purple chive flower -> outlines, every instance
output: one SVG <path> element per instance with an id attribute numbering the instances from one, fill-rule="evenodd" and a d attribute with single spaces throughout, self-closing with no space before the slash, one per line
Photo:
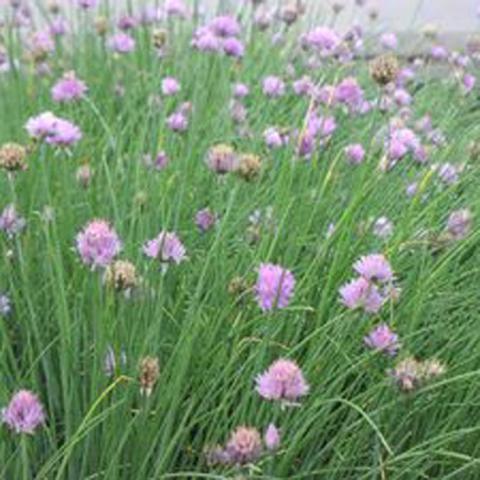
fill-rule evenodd
<path id="1" fill-rule="evenodd" d="M 53 17 L 49 30 L 50 34 L 55 37 L 59 37 L 64 35 L 67 33 L 68 29 L 68 25 L 67 21 L 63 18 L 59 16 L 58 16 L 54 18 Z"/>
<path id="2" fill-rule="evenodd" d="M 412 101 L 412 97 L 411 96 L 406 90 L 402 88 L 399 88 L 394 91 L 393 97 L 395 101 L 396 104 L 401 107 L 402 106 L 406 106 L 410 105 Z"/>
<path id="3" fill-rule="evenodd" d="M 373 329 L 368 335 L 364 337 L 364 343 L 368 348 L 382 352 L 391 356 L 395 356 L 400 348 L 400 344 L 398 340 L 398 335 L 390 329 L 388 325 L 382 324 Z"/>
<path id="4" fill-rule="evenodd" d="M 108 45 L 110 49 L 117 53 L 122 54 L 126 54 L 132 52 L 135 48 L 135 42 L 134 38 L 127 34 L 122 32 L 112 35 L 108 41 Z"/>
<path id="5" fill-rule="evenodd" d="M 195 216 L 195 225 L 199 228 L 201 232 L 205 232 L 212 228 L 215 224 L 217 218 L 215 213 L 208 208 L 203 209 L 198 211 Z"/>
<path id="6" fill-rule="evenodd" d="M 84 264 L 88 265 L 95 269 L 97 267 L 107 267 L 121 250 L 121 241 L 115 230 L 111 227 L 107 221 L 103 220 L 93 220 L 86 225 L 83 230 L 79 232 L 76 238 L 76 247 Z"/>
<path id="7" fill-rule="evenodd" d="M 35 54 L 40 57 L 49 53 L 53 52 L 55 49 L 55 43 L 49 30 L 35 32 L 32 36 L 31 41 L 31 47 Z"/>
<path id="8" fill-rule="evenodd" d="M 242 83 L 236 83 L 233 88 L 233 94 L 235 98 L 244 98 L 249 95 L 249 90 L 248 86 Z"/>
<path id="9" fill-rule="evenodd" d="M 444 46 L 440 45 L 436 45 L 431 48 L 430 52 L 430 56 L 431 56 L 433 60 L 439 61 L 443 61 L 448 59 L 448 51 Z"/>
<path id="10" fill-rule="evenodd" d="M 138 21 L 135 17 L 128 15 L 122 15 L 119 19 L 117 23 L 118 28 L 123 31 L 127 31 L 136 28 Z"/>
<path id="11" fill-rule="evenodd" d="M 470 232 L 472 224 L 472 215 L 469 209 L 461 209 L 452 212 L 449 217 L 447 223 L 447 230 L 454 240 L 460 240 L 466 237 Z"/>
<path id="12" fill-rule="evenodd" d="M 186 259 L 186 249 L 175 233 L 166 231 L 161 231 L 159 235 L 153 239 L 145 243 L 143 247 L 143 251 L 145 255 L 151 258 L 160 260 L 163 263 L 172 262 L 178 265 Z"/>
<path id="13" fill-rule="evenodd" d="M 397 36 L 393 33 L 384 33 L 380 38 L 380 42 L 383 48 L 389 50 L 396 50 L 398 46 L 398 40 Z"/>
<path id="14" fill-rule="evenodd" d="M 222 44 L 221 39 L 208 30 L 201 30 L 196 32 L 192 41 L 192 46 L 197 49 L 203 52 L 218 52 L 222 49 Z"/>
<path id="15" fill-rule="evenodd" d="M 50 133 L 46 138 L 46 142 L 49 144 L 61 147 L 67 147 L 72 145 L 78 142 L 82 137 L 82 133 L 80 129 L 73 123 L 63 119 L 57 118 L 53 128 Z"/>
<path id="16" fill-rule="evenodd" d="M 309 32 L 302 37 L 302 44 L 306 47 L 316 50 L 324 57 L 333 55 L 342 42 L 341 37 L 336 32 L 329 28 L 325 27 L 317 27 L 317 28 Z"/>
<path id="17" fill-rule="evenodd" d="M 296 95 L 301 96 L 308 96 L 312 94 L 314 90 L 314 84 L 310 77 L 306 76 L 305 76 L 293 82 L 293 89 Z"/>
<path id="18" fill-rule="evenodd" d="M 64 147 L 72 145 L 77 142 L 82 138 L 82 134 L 79 128 L 74 124 L 64 119 L 57 117 L 50 112 L 46 112 L 31 118 L 26 123 L 25 127 L 31 138 L 38 139 L 45 139 L 46 143 Z"/>
<path id="19" fill-rule="evenodd" d="M 280 309 L 287 307 L 294 292 L 295 280 L 293 274 L 289 271 L 278 265 L 270 264 L 261 264 L 259 268 L 258 277 L 255 290 L 257 301 L 260 307 L 264 311 L 270 311 L 276 308 Z"/>
<path id="20" fill-rule="evenodd" d="M 455 165 L 448 162 L 446 162 L 439 167 L 437 172 L 440 179 L 447 185 L 452 185 L 458 182 L 459 179 L 458 170 Z"/>
<path id="21" fill-rule="evenodd" d="M 6 206 L 0 215 L 0 231 L 2 231 L 6 234 L 8 238 L 12 238 L 22 232 L 26 226 L 26 220 L 18 214 L 14 205 L 12 204 Z"/>
<path id="22" fill-rule="evenodd" d="M 242 58 L 245 53 L 245 46 L 241 41 L 233 37 L 229 37 L 231 38 L 226 38 L 223 42 L 223 50 L 227 56 L 230 56 L 236 58 Z"/>
<path id="23" fill-rule="evenodd" d="M 169 157 L 167 155 L 165 151 L 160 151 L 156 156 L 153 162 L 152 163 L 153 168 L 160 171 L 164 169 L 168 165 L 169 161 Z"/>
<path id="24" fill-rule="evenodd" d="M 386 216 L 382 216 L 375 220 L 373 227 L 373 234 L 379 238 L 384 239 L 390 237 L 393 233 L 394 225 Z"/>
<path id="25" fill-rule="evenodd" d="M 359 277 L 342 286 L 339 291 L 342 303 L 348 308 L 354 310 L 358 308 L 363 308 L 368 313 L 378 313 L 383 305 L 385 300 L 375 285 L 363 277 Z"/>
<path id="26" fill-rule="evenodd" d="M 281 440 L 280 433 L 276 426 L 272 423 L 270 423 L 265 432 L 264 437 L 264 442 L 267 449 L 271 451 L 278 449 Z"/>
<path id="27" fill-rule="evenodd" d="M 165 0 L 164 9 L 167 16 L 177 16 L 182 18 L 186 18 L 188 14 L 187 7 L 183 0 Z"/>
<path id="28" fill-rule="evenodd" d="M 263 134 L 264 140 L 267 146 L 272 149 L 276 149 L 280 148 L 284 146 L 288 143 L 288 139 L 283 136 L 276 128 L 270 126 Z"/>
<path id="29" fill-rule="evenodd" d="M 167 118 L 167 125 L 169 129 L 175 132 L 181 133 L 186 131 L 188 127 L 188 119 L 184 113 L 180 111 L 175 112 Z"/>
<path id="30" fill-rule="evenodd" d="M 31 138 L 40 139 L 44 138 L 51 134 L 52 131 L 57 120 L 57 117 L 53 113 L 49 112 L 45 112 L 35 117 L 31 117 L 27 122 L 25 126 L 28 133 Z"/>
<path id="31" fill-rule="evenodd" d="M 275 98 L 283 96 L 285 92 L 285 85 L 283 81 L 279 77 L 273 76 L 267 76 L 263 81 L 263 93 L 267 96 L 271 98 Z"/>
<path id="32" fill-rule="evenodd" d="M 238 36 L 240 33 L 240 27 L 236 19 L 227 15 L 216 17 L 210 22 L 209 27 L 213 34 L 219 37 L 225 38 Z"/>
<path id="33" fill-rule="evenodd" d="M 358 165 L 362 163 L 364 159 L 365 155 L 365 150 L 361 144 L 353 144 L 345 147 L 345 154 L 348 162 L 353 165 Z"/>
<path id="34" fill-rule="evenodd" d="M 390 282 L 393 278 L 393 272 L 389 263 L 382 254 L 370 254 L 362 257 L 354 264 L 354 268 L 357 273 L 369 281 L 376 281 L 382 283 Z"/>
<path id="35" fill-rule="evenodd" d="M 43 407 L 37 396 L 28 390 L 21 390 L 14 394 L 8 406 L 2 410 L 1 414 L 2 418 L 2 422 L 6 424 L 10 429 L 16 433 L 20 433 L 33 434 L 36 429 L 45 422 L 45 416 Z"/>
<path id="36" fill-rule="evenodd" d="M 230 464 L 245 464 L 253 462 L 259 458 L 262 452 L 262 447 L 261 438 L 259 432 L 254 428 L 244 426 L 240 426 L 232 433 L 226 445 L 224 453 L 226 458 Z"/>
<path id="37" fill-rule="evenodd" d="M 11 301 L 9 296 L 7 294 L 3 293 L 0 292 L 0 316 L 7 316 L 11 313 L 12 309 Z"/>
<path id="38" fill-rule="evenodd" d="M 175 78 L 171 77 L 167 77 L 162 80 L 162 85 L 161 87 L 163 95 L 168 96 L 172 96 L 180 92 L 181 88 L 180 83 Z"/>
<path id="39" fill-rule="evenodd" d="M 473 89 L 475 87 L 476 81 L 476 77 L 470 74 L 465 74 L 462 79 L 463 88 L 465 93 L 470 93 Z"/>
<path id="40" fill-rule="evenodd" d="M 358 109 L 363 103 L 363 96 L 364 94 L 356 79 L 352 77 L 348 77 L 338 84 L 335 89 L 335 99 L 338 103 L 342 103 L 351 109 Z"/>
<path id="41" fill-rule="evenodd" d="M 263 373 L 257 376 L 256 381 L 256 389 L 260 396 L 267 400 L 277 400 L 281 401 L 292 402 L 307 394 L 309 390 L 309 386 L 305 380 L 302 371 L 295 362 L 287 359 L 278 359 Z"/>
<path id="42" fill-rule="evenodd" d="M 85 9 L 85 10 L 94 8 L 96 5 L 97 4 L 97 0 L 77 0 L 79 7 Z"/>

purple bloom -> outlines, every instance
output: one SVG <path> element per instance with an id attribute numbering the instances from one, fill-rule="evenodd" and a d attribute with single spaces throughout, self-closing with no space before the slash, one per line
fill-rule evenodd
<path id="1" fill-rule="evenodd" d="M 245 53 L 245 47 L 243 43 L 236 38 L 232 37 L 226 38 L 223 42 L 223 49 L 226 55 L 236 58 L 242 58 Z"/>
<path id="2" fill-rule="evenodd" d="M 256 283 L 255 290 L 257 301 L 260 307 L 264 312 L 279 308 L 279 309 L 287 307 L 293 294 L 295 283 L 294 275 L 289 271 L 278 265 L 270 264 L 261 264 L 259 268 L 258 278 Z"/>
<path id="3" fill-rule="evenodd" d="M 113 50 L 113 51 L 117 53 L 124 54 L 132 52 L 135 48 L 135 40 L 129 35 L 125 33 L 121 32 L 114 35 L 109 39 L 108 44 L 109 48 Z"/>
<path id="4" fill-rule="evenodd" d="M 296 95 L 301 96 L 307 96 L 312 94 L 314 90 L 314 84 L 310 77 L 306 76 L 305 76 L 293 82 L 293 89 Z"/>
<path id="5" fill-rule="evenodd" d="M 256 381 L 257 386 L 256 389 L 260 396 L 268 400 L 279 400 L 289 402 L 295 401 L 301 397 L 306 395 L 309 390 L 309 386 L 305 380 L 301 370 L 295 362 L 287 359 L 278 359 L 263 373 L 257 376 Z"/>
<path id="6" fill-rule="evenodd" d="M 384 33 L 380 38 L 380 42 L 383 48 L 387 49 L 388 50 L 396 50 L 398 46 L 398 40 L 397 36 L 393 33 Z"/>
<path id="7" fill-rule="evenodd" d="M 238 98 L 242 98 L 246 97 L 249 93 L 249 89 L 248 86 L 242 83 L 236 83 L 233 89 L 233 93 L 234 97 Z"/>
<path id="8" fill-rule="evenodd" d="M 215 35 L 211 32 L 207 30 L 201 30 L 196 32 L 192 41 L 192 46 L 197 49 L 203 52 L 218 52 L 222 49 L 222 44 L 221 40 Z"/>
<path id="9" fill-rule="evenodd" d="M 476 77 L 470 74 L 465 74 L 462 79 L 462 83 L 464 88 L 465 93 L 470 93 L 473 89 L 474 88 L 476 83 Z"/>
<path id="10" fill-rule="evenodd" d="M 12 204 L 6 206 L 0 215 L 0 231 L 2 231 L 6 234 L 9 239 L 20 233 L 26 226 L 26 220 L 18 214 L 14 205 Z"/>
<path id="11" fill-rule="evenodd" d="M 225 452 L 225 457 L 229 461 L 226 463 L 243 464 L 254 462 L 261 455 L 262 449 L 261 438 L 259 433 L 255 428 L 240 426 L 232 433 L 229 440 L 226 445 Z"/>
<path id="12" fill-rule="evenodd" d="M 387 354 L 391 356 L 395 356 L 400 348 L 400 344 L 398 340 L 398 335 L 390 329 L 388 325 L 382 324 L 372 330 L 364 339 L 366 346 L 374 350 L 380 351 Z"/>
<path id="13" fill-rule="evenodd" d="M 183 112 L 178 111 L 175 112 L 167 118 L 167 125 L 172 131 L 181 133 L 186 131 L 188 127 L 188 119 Z"/>
<path id="14" fill-rule="evenodd" d="M 442 61 L 447 59 L 448 57 L 448 51 L 444 46 L 440 45 L 436 45 L 431 48 L 430 52 L 431 58 L 437 61 Z"/>
<path id="15" fill-rule="evenodd" d="M 167 77 L 162 80 L 162 87 L 161 85 L 163 95 L 168 96 L 172 96 L 180 92 L 181 88 L 180 84 L 175 78 L 171 77 Z"/>
<path id="16" fill-rule="evenodd" d="M 303 45 L 319 51 L 322 56 L 329 56 L 335 53 L 336 50 L 341 43 L 341 37 L 334 31 L 326 27 L 318 27 L 302 37 L 302 43 Z"/>
<path id="17" fill-rule="evenodd" d="M 63 147 L 72 145 L 82 138 L 82 134 L 79 128 L 72 123 L 56 116 L 50 112 L 46 112 L 31 118 L 27 122 L 25 128 L 31 137 L 37 139 L 45 139 L 47 143 Z"/>
<path id="18" fill-rule="evenodd" d="M 54 18 L 53 18 L 51 22 L 50 28 L 49 30 L 51 35 L 55 37 L 59 37 L 64 35 L 66 34 L 68 29 L 68 25 L 67 21 L 63 18 L 59 16 L 58 16 Z"/>
<path id="19" fill-rule="evenodd" d="M 25 127 L 30 137 L 37 139 L 41 139 L 50 135 L 52 131 L 57 120 L 57 118 L 52 112 L 46 112 L 41 114 L 36 117 L 31 117 L 27 122 Z"/>
<path id="20" fill-rule="evenodd" d="M 95 7 L 97 3 L 97 0 L 78 0 L 78 6 L 84 9 L 90 9 Z"/>
<path id="21" fill-rule="evenodd" d="M 345 154 L 349 163 L 356 165 L 360 164 L 363 162 L 365 155 L 365 151 L 362 145 L 360 144 L 354 144 L 347 146 L 345 149 Z"/>
<path id="22" fill-rule="evenodd" d="M 150 241 L 147 241 L 143 247 L 143 251 L 145 255 L 151 258 L 160 260 L 163 263 L 172 262 L 179 264 L 186 259 L 186 249 L 175 233 L 166 231 L 161 231 L 159 235 Z"/>
<path id="23" fill-rule="evenodd" d="M 217 219 L 216 214 L 208 208 L 200 210 L 196 213 L 195 218 L 195 223 L 201 232 L 206 232 L 215 225 Z"/>
<path id="24" fill-rule="evenodd" d="M 273 76 L 267 76 L 263 81 L 263 93 L 267 96 L 273 98 L 280 97 L 284 95 L 285 91 L 285 85 L 283 81 L 279 77 Z"/>
<path id="25" fill-rule="evenodd" d="M 92 268 L 101 267 L 107 267 L 121 250 L 121 241 L 115 230 L 104 220 L 93 220 L 76 236 L 76 247 L 84 264 L 92 266 Z"/>
<path id="26" fill-rule="evenodd" d="M 209 26 L 210 29 L 216 36 L 225 38 L 230 37 L 234 37 L 240 34 L 240 27 L 237 21 L 232 17 L 227 15 L 215 17 L 210 23 Z"/>
<path id="27" fill-rule="evenodd" d="M 59 118 L 57 118 L 53 128 L 48 136 L 47 135 L 46 142 L 49 144 L 61 147 L 67 147 L 72 145 L 78 142 L 82 137 L 82 133 L 80 129 L 74 124 L 66 120 Z"/>
<path id="28" fill-rule="evenodd" d="M 134 29 L 137 25 L 138 22 L 136 18 L 129 15 L 122 15 L 119 19 L 117 23 L 118 28 L 121 30 L 126 31 Z"/>
<path id="29" fill-rule="evenodd" d="M 165 12 L 168 16 L 177 16 L 183 18 L 187 18 L 187 8 L 183 0 L 165 0 L 164 8 Z"/>
<path id="30" fill-rule="evenodd" d="M 54 85 L 51 91 L 52 97 L 55 102 L 70 102 L 79 99 L 83 97 L 87 91 L 87 87 L 84 82 L 76 78 L 75 72 L 71 71 L 64 74 L 62 78 Z"/>
<path id="31" fill-rule="evenodd" d="M 281 135 L 281 134 L 275 127 L 269 127 L 263 134 L 264 140 L 266 144 L 269 148 L 275 149 L 280 148 L 284 146 L 288 143 L 288 139 Z"/>
<path id="32" fill-rule="evenodd" d="M 37 57 L 40 57 L 49 53 L 53 52 L 55 49 L 55 43 L 50 32 L 47 30 L 39 31 L 34 33 L 31 39 L 31 47 Z"/>
<path id="33" fill-rule="evenodd" d="M 359 85 L 356 79 L 352 77 L 348 77 L 338 84 L 335 89 L 335 100 L 340 103 L 343 103 L 351 109 L 356 109 L 362 105 L 363 101 L 363 91 Z"/>
<path id="34" fill-rule="evenodd" d="M 280 433 L 276 426 L 272 423 L 270 423 L 264 435 L 264 443 L 268 450 L 273 451 L 279 447 L 280 443 Z"/>
<path id="35" fill-rule="evenodd" d="M 372 281 L 376 281 L 382 283 L 390 282 L 393 278 L 393 272 L 389 263 L 382 254 L 370 254 L 362 257 L 354 264 L 354 268 L 357 273 L 366 279 Z"/>
<path id="36" fill-rule="evenodd" d="M 160 151 L 155 158 L 154 162 L 153 163 L 153 167 L 157 170 L 162 170 L 167 166 L 169 162 L 169 158 L 166 153 L 167 152 L 161 151 Z"/>
<path id="37" fill-rule="evenodd" d="M 346 307 L 353 310 L 359 308 L 363 308 L 368 313 L 377 313 L 383 305 L 385 300 L 380 293 L 377 287 L 366 279 L 362 277 L 359 277 L 342 286 L 339 292 L 343 303 Z"/>
<path id="38" fill-rule="evenodd" d="M 206 165 L 214 172 L 220 174 L 225 174 L 234 171 L 238 168 L 239 160 L 238 156 L 235 151 L 231 146 L 224 144 L 219 144 L 210 148 L 207 153 L 205 160 Z"/>
<path id="39" fill-rule="evenodd" d="M 458 182 L 459 178 L 458 171 L 456 167 L 450 163 L 446 162 L 440 166 L 437 173 L 440 179 L 447 185 L 452 185 Z"/>
<path id="40" fill-rule="evenodd" d="M 471 229 L 472 219 L 472 215 L 469 209 L 461 209 L 452 212 L 449 217 L 447 223 L 447 230 L 454 240 L 460 240 L 466 237 L 469 233 Z"/>
<path id="41" fill-rule="evenodd" d="M 16 433 L 22 433 L 33 434 L 36 429 L 45 422 L 45 416 L 43 407 L 36 395 L 29 391 L 25 390 L 21 390 L 14 394 L 8 406 L 2 410 L 2 421 L 12 430 Z"/>

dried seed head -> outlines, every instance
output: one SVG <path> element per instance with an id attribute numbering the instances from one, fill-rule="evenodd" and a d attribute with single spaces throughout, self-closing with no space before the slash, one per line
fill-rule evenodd
<path id="1" fill-rule="evenodd" d="M 228 286 L 228 293 L 233 296 L 240 296 L 247 292 L 249 288 L 247 283 L 246 280 L 239 276 L 234 276 L 231 280 Z"/>
<path id="2" fill-rule="evenodd" d="M 60 11 L 60 6 L 57 0 L 50 0 L 48 3 L 48 10 L 53 14 L 58 14 Z"/>
<path id="3" fill-rule="evenodd" d="M 140 370 L 139 378 L 140 384 L 140 390 L 141 394 L 148 397 L 150 396 L 157 381 L 159 377 L 159 363 L 158 358 L 154 357 L 144 357 L 140 362 L 139 370 Z"/>
<path id="4" fill-rule="evenodd" d="M 379 56 L 372 60 L 370 64 L 370 72 L 371 76 L 376 83 L 383 86 L 388 84 L 392 82 L 396 79 L 399 69 L 399 64 L 397 58 L 393 55 L 388 54 Z"/>
<path id="5" fill-rule="evenodd" d="M 257 177 L 260 171 L 261 167 L 261 160 L 259 156 L 251 154 L 241 154 L 239 162 L 238 174 L 243 178 L 248 181 L 250 181 Z"/>
<path id="6" fill-rule="evenodd" d="M 92 176 L 93 176 L 93 172 L 91 168 L 88 164 L 84 164 L 79 167 L 76 172 L 76 179 L 79 184 L 84 188 L 88 188 L 91 182 Z"/>
<path id="7" fill-rule="evenodd" d="M 99 36 L 103 36 L 107 33 L 108 29 L 108 19 L 103 16 L 99 16 L 95 19 L 94 23 L 96 31 Z"/>
<path id="8" fill-rule="evenodd" d="M 153 43 L 155 48 L 160 49 L 161 49 L 165 46 L 167 39 L 167 34 L 166 30 L 162 29 L 157 29 L 153 31 L 152 36 Z"/>
<path id="9" fill-rule="evenodd" d="M 232 146 L 225 144 L 218 144 L 211 147 L 207 153 L 205 161 L 208 167 L 213 171 L 219 174 L 223 174 L 234 171 L 238 169 L 238 156 Z"/>
<path id="10" fill-rule="evenodd" d="M 0 149 L 0 167 L 10 172 L 26 170 L 27 166 L 26 161 L 27 149 L 21 145 L 16 143 L 5 143 Z"/>
<path id="11" fill-rule="evenodd" d="M 118 291 L 126 291 L 135 288 L 138 284 L 138 280 L 135 265 L 128 261 L 118 260 L 108 266 L 105 272 L 105 278 L 104 276 L 105 283 L 108 287 L 113 288 Z"/>

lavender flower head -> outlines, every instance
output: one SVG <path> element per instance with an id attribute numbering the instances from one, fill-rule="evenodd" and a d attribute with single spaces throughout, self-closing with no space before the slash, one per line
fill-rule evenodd
<path id="1" fill-rule="evenodd" d="M 51 91 L 52 99 L 56 102 L 71 102 L 80 99 L 84 96 L 87 91 L 87 87 L 85 83 L 76 77 L 75 72 L 71 71 L 64 74 L 62 78 L 53 86 Z"/>
<path id="2" fill-rule="evenodd" d="M 186 249 L 175 233 L 166 231 L 161 231 L 159 235 L 150 241 L 147 241 L 143 247 L 143 251 L 145 255 L 151 258 L 160 260 L 163 263 L 172 262 L 178 265 L 186 259 Z"/>
<path id="3" fill-rule="evenodd" d="M 280 266 L 268 263 L 270 264 L 261 264 L 259 268 L 258 277 L 255 290 L 257 301 L 260 307 L 264 312 L 279 308 L 279 309 L 287 307 L 294 292 L 295 280 L 293 274 L 289 271 Z"/>
<path id="4" fill-rule="evenodd" d="M 265 432 L 264 437 L 264 442 L 267 449 L 271 451 L 278 449 L 281 440 L 280 433 L 276 426 L 272 423 L 270 423 Z"/>
<path id="5" fill-rule="evenodd" d="M 195 223 L 201 232 L 205 232 L 212 228 L 215 224 L 217 219 L 217 215 L 208 208 L 205 208 L 198 211 L 195 216 Z"/>
<path id="6" fill-rule="evenodd" d="M 33 434 L 36 429 L 45 422 L 45 416 L 43 407 L 36 395 L 27 390 L 21 390 L 14 394 L 8 406 L 2 410 L 1 414 L 2 418 L 2 422 L 6 424 L 10 429 L 16 433 L 20 433 Z"/>
<path id="7" fill-rule="evenodd" d="M 214 35 L 225 38 L 238 36 L 240 33 L 240 26 L 234 17 L 226 15 L 222 15 L 224 16 L 219 16 L 212 19 L 209 25 L 209 28 Z"/>
<path id="8" fill-rule="evenodd" d="M 305 380 L 302 371 L 295 362 L 287 359 L 278 359 L 263 373 L 257 376 L 256 381 L 256 389 L 260 396 L 267 400 L 277 400 L 287 402 L 293 402 L 306 395 L 309 390 L 309 386 Z"/>
<path id="9" fill-rule="evenodd" d="M 359 277 L 342 286 L 339 291 L 342 303 L 348 308 L 352 310 L 359 308 L 363 308 L 368 313 L 378 313 L 383 305 L 385 300 L 379 291 L 377 286 L 362 277 Z"/>
<path id="10" fill-rule="evenodd" d="M 163 95 L 168 96 L 172 96 L 180 92 L 181 88 L 180 84 L 177 79 L 176 79 L 172 77 L 167 77 L 162 80 L 162 91 Z"/>
<path id="11" fill-rule="evenodd" d="M 382 254 L 370 254 L 362 257 L 354 264 L 354 268 L 357 273 L 369 281 L 376 281 L 382 283 L 390 282 L 393 278 L 393 272 L 389 263 Z"/>
<path id="12" fill-rule="evenodd" d="M 121 241 L 115 230 L 111 227 L 107 221 L 103 220 L 94 220 L 87 224 L 83 230 L 79 232 L 76 238 L 76 247 L 84 264 L 90 266 L 94 269 L 98 267 L 107 267 L 121 250 Z"/>
<path id="13" fill-rule="evenodd" d="M 0 231 L 2 231 L 6 234 L 8 238 L 12 238 L 22 232 L 26 226 L 26 220 L 18 214 L 14 205 L 12 204 L 6 206 L 0 215 Z"/>
<path id="14" fill-rule="evenodd" d="M 447 230 L 451 237 L 455 240 L 460 240 L 466 237 L 470 232 L 472 224 L 472 215 L 469 209 L 461 209 L 452 212 L 449 217 L 447 223 Z"/>
<path id="15" fill-rule="evenodd" d="M 393 233 L 394 227 L 392 222 L 385 216 L 381 216 L 374 221 L 373 228 L 373 234 L 377 237 L 382 239 L 386 239 L 390 237 Z"/>
<path id="16" fill-rule="evenodd" d="M 109 48 L 115 52 L 121 54 L 126 54 L 132 52 L 135 48 L 135 42 L 134 38 L 127 34 L 122 32 L 121 32 L 114 35 L 109 39 L 108 44 Z"/>
<path id="17" fill-rule="evenodd" d="M 56 116 L 50 112 L 45 112 L 35 117 L 33 117 L 28 120 L 25 126 L 28 134 L 33 138 L 39 140 L 44 140 L 49 144 L 61 147 L 68 147 L 78 142 L 82 137 L 82 132 L 76 125 L 69 121 Z"/>
<path id="18" fill-rule="evenodd" d="M 388 325 L 382 324 L 375 328 L 364 338 L 364 342 L 366 346 L 373 350 L 379 351 L 391 356 L 395 356 L 400 348 L 400 344 L 398 340 L 398 335 L 390 329 Z"/>
<path id="19" fill-rule="evenodd" d="M 353 144 L 345 147 L 345 154 L 348 162 L 353 165 L 358 165 L 362 163 L 364 159 L 365 155 L 365 150 L 361 144 Z"/>
<path id="20" fill-rule="evenodd" d="M 263 93 L 267 96 L 271 98 L 275 98 L 283 96 L 285 93 L 285 85 L 282 79 L 278 77 L 274 76 L 267 76 L 263 81 Z"/>
<path id="21" fill-rule="evenodd" d="M 262 451 L 262 444 L 260 435 L 257 429 L 244 426 L 240 426 L 232 433 L 226 445 L 225 452 L 230 463 L 237 464 L 244 464 L 253 462 L 258 459 Z"/>
<path id="22" fill-rule="evenodd" d="M 95 7 L 97 3 L 97 0 L 77 0 L 78 6 L 83 9 L 88 10 L 86 9 L 91 9 Z"/>

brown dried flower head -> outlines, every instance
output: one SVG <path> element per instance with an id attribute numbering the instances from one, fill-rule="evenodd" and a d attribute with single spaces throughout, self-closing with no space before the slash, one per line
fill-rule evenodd
<path id="1" fill-rule="evenodd" d="M 148 397 L 150 396 L 157 381 L 159 377 L 159 363 L 158 358 L 154 357 L 144 357 L 140 362 L 139 368 L 140 372 L 139 374 L 140 390 L 141 394 Z"/>
<path id="2" fill-rule="evenodd" d="M 243 178 L 248 181 L 250 181 L 257 177 L 261 169 L 261 160 L 259 156 L 252 154 L 241 154 L 239 162 L 238 174 Z"/>
<path id="3" fill-rule="evenodd" d="M 377 57 L 371 61 L 370 66 L 370 72 L 371 76 L 376 83 L 383 86 L 388 84 L 394 81 L 398 74 L 399 68 L 399 64 L 397 59 L 394 55 L 390 54 L 385 54 Z"/>
<path id="4" fill-rule="evenodd" d="M 105 272 L 105 283 L 108 287 L 113 288 L 118 291 L 123 291 L 130 290 L 138 286 L 138 280 L 135 265 L 129 261 L 117 260 L 108 266 Z"/>
<path id="5" fill-rule="evenodd" d="M 19 144 L 15 143 L 5 143 L 0 149 L 0 167 L 10 172 L 14 172 L 19 171 L 26 170 L 27 166 L 26 159 L 27 153 L 27 149 L 23 146 Z"/>

